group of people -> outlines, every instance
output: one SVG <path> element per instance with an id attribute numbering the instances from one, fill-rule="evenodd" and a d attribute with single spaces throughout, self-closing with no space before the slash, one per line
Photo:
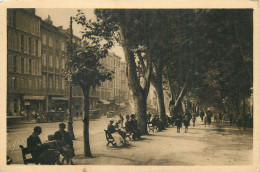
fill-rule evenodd
<path id="1" fill-rule="evenodd" d="M 31 153 L 32 157 L 38 165 L 39 164 L 62 164 L 62 162 L 60 162 L 60 155 L 63 155 L 64 159 L 65 161 L 66 159 L 67 164 L 73 164 L 72 159 L 75 156 L 74 151 L 73 142 L 70 135 L 67 131 L 65 131 L 66 126 L 64 123 L 60 123 L 59 126 L 59 130 L 54 133 L 54 135 L 49 135 L 49 141 L 45 143 L 42 143 L 40 138 L 39 136 L 42 132 L 42 128 L 39 126 L 34 127 L 34 130 L 32 134 L 28 137 L 27 142 L 27 148 Z"/>
<path id="2" fill-rule="evenodd" d="M 137 122 L 136 118 L 134 114 L 128 115 L 126 115 L 126 121 L 124 126 L 124 118 L 121 114 L 119 115 L 120 119 L 115 122 L 115 125 L 113 119 L 111 119 L 107 127 L 107 131 L 112 135 L 115 140 L 115 141 L 114 145 L 119 146 L 124 146 L 128 144 L 128 143 L 126 140 L 126 134 L 127 132 L 131 134 L 132 134 L 133 141 L 134 140 L 139 139 L 141 138 L 141 134 L 139 128 L 138 130 Z"/>

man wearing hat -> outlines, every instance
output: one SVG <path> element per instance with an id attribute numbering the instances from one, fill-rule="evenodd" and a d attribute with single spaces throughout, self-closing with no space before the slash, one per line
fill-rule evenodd
<path id="1" fill-rule="evenodd" d="M 130 123 L 132 128 L 133 136 L 134 141 L 136 138 L 140 139 L 141 137 L 140 130 L 138 129 L 137 120 L 135 119 L 135 115 L 133 114 L 131 114 L 131 118 Z"/>

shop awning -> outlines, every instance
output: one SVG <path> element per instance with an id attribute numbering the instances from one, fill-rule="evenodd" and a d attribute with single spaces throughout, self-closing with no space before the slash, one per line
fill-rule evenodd
<path id="1" fill-rule="evenodd" d="M 104 104 L 109 104 L 111 103 L 105 100 L 100 100 L 98 101 Z"/>
<path id="2" fill-rule="evenodd" d="M 44 100 L 45 98 L 45 96 L 23 96 L 23 99 L 26 100 Z"/>

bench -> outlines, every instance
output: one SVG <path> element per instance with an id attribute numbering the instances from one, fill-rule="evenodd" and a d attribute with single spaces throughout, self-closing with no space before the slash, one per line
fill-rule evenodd
<path id="1" fill-rule="evenodd" d="M 108 130 L 104 130 L 105 132 L 105 134 L 107 142 L 107 146 L 109 146 L 110 143 L 114 148 L 116 146 L 115 142 L 114 144 L 115 141 L 113 137 L 109 131 Z"/>
<path id="2" fill-rule="evenodd" d="M 37 162 L 32 158 L 29 158 L 25 157 L 29 154 L 31 154 L 31 152 L 27 149 L 29 148 L 24 148 L 24 146 L 23 145 L 19 145 L 20 149 L 21 147 L 23 161 L 25 165 L 26 163 L 26 165 L 29 164 L 40 164 Z"/>

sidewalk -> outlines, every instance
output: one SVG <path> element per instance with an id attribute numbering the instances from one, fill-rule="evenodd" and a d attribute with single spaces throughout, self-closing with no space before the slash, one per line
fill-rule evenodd
<path id="1" fill-rule="evenodd" d="M 106 146 L 107 142 L 105 136 L 104 130 L 109 122 L 109 118 L 100 118 L 102 119 L 90 120 L 90 147 L 92 152 L 93 158 L 84 158 L 83 153 L 84 146 L 83 139 L 83 122 L 79 120 L 73 123 L 75 137 L 74 144 L 76 157 L 74 157 L 73 162 L 77 165 L 155 165 L 249 165 L 252 161 L 253 134 L 252 129 L 245 130 L 240 130 L 233 127 L 226 126 L 226 124 L 217 125 L 213 124 L 210 128 L 206 127 L 200 122 L 194 127 L 190 126 L 188 133 L 184 133 L 184 127 L 181 128 L 181 133 L 176 132 L 176 127 L 171 127 L 161 132 L 151 132 L 150 135 L 142 136 L 144 140 L 130 141 L 130 146 L 126 148 L 114 148 Z M 10 132 L 7 133 L 7 141 L 8 145 L 7 152 L 9 156 L 13 159 L 14 164 L 22 164 L 21 150 L 18 146 L 19 144 L 26 145 L 26 139 L 32 132 L 34 126 L 38 125 L 42 127 L 43 132 L 40 136 L 43 143 L 46 140 L 48 135 L 57 131 L 59 122 L 55 122 L 53 123 L 41 123 L 27 124 L 29 123 L 14 125 L 9 128 Z"/>
<path id="2" fill-rule="evenodd" d="M 74 158 L 74 162 L 79 165 L 83 164 L 100 165 L 247 165 L 252 163 L 252 130 L 245 131 L 232 128 L 219 129 L 213 125 L 209 128 L 201 124 L 194 127 L 189 127 L 188 133 L 184 133 L 184 128 L 183 126 L 180 133 L 176 133 L 176 127 L 172 128 L 167 128 L 167 130 L 160 132 L 155 132 L 143 137 L 143 140 L 137 141 L 130 141 L 131 146 L 127 148 L 118 148 L 106 147 L 106 142 L 104 133 L 100 133 L 94 137 L 91 138 L 91 149 L 93 154 L 93 158 L 86 158 L 80 153 Z M 83 146 L 81 138 L 81 143 L 76 144 L 79 149 L 77 152 L 83 152 Z"/>

